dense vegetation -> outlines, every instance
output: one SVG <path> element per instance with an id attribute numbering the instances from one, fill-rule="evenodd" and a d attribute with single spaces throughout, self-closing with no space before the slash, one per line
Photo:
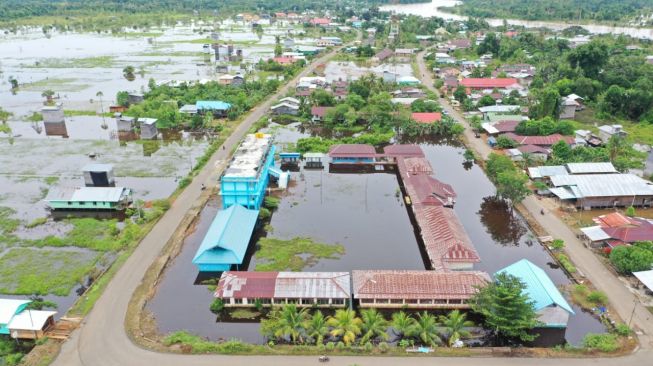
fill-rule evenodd
<path id="1" fill-rule="evenodd" d="M 619 1 L 611 0 L 503 0 L 499 1 L 489 0 L 464 0 L 462 5 L 455 10 L 470 16 L 485 18 L 515 18 L 533 20 L 574 20 L 581 19 L 597 21 L 616 21 L 631 18 L 639 14 L 653 11 L 653 3 L 649 0 L 623 0 Z"/>

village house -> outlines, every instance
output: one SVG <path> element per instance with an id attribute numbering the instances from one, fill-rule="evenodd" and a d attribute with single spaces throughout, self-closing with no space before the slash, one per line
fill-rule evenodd
<path id="1" fill-rule="evenodd" d="M 213 116 L 218 117 L 226 117 L 228 111 L 231 107 L 232 104 L 221 101 L 196 101 L 196 104 L 195 104 L 197 112 L 200 114 L 212 113 Z"/>
<path id="2" fill-rule="evenodd" d="M 15 339 L 40 339 L 46 336 L 46 332 L 55 325 L 54 316 L 57 312 L 53 311 L 35 310 L 27 309 L 32 300 L 14 299 L 0 299 L 0 335 L 7 335 Z"/>
<path id="3" fill-rule="evenodd" d="M 318 106 L 314 106 L 312 107 L 311 108 L 311 121 L 315 123 L 323 121 L 328 111 L 332 109 L 333 107 Z"/>
<path id="4" fill-rule="evenodd" d="M 327 27 L 331 22 L 331 20 L 327 18 L 311 18 L 309 22 L 312 26 Z"/>
<path id="5" fill-rule="evenodd" d="M 569 136 L 565 136 L 558 134 L 554 134 L 546 136 L 523 136 L 508 132 L 502 135 L 511 139 L 517 143 L 517 145 L 534 145 L 542 147 L 549 147 L 549 148 L 559 141 L 564 141 L 568 144 L 572 146 L 575 141 L 574 137 Z"/>
<path id="6" fill-rule="evenodd" d="M 435 54 L 435 62 L 441 64 L 454 64 L 456 63 L 456 59 L 452 56 L 446 53 L 439 53 L 439 52 Z"/>
<path id="7" fill-rule="evenodd" d="M 421 82 L 417 77 L 406 75 L 408 76 L 401 76 L 396 78 L 396 83 L 401 86 L 416 86 L 422 83 Z"/>
<path id="8" fill-rule="evenodd" d="M 493 136 L 514 132 L 516 128 L 523 120 L 513 120 L 507 119 L 509 120 L 502 120 L 498 122 L 494 123 L 488 122 L 482 123 L 481 127 L 483 128 L 488 135 Z"/>
<path id="9" fill-rule="evenodd" d="M 123 187 L 58 187 L 50 189 L 44 200 L 51 211 L 121 211 L 127 208 L 131 204 L 132 200 L 131 190 Z"/>
<path id="10" fill-rule="evenodd" d="M 296 57 L 286 56 L 278 56 L 271 59 L 274 62 L 284 66 L 291 65 L 298 61 L 299 60 L 294 58 Z"/>
<path id="11" fill-rule="evenodd" d="M 231 271 L 223 272 L 215 291 L 215 297 L 223 300 L 225 307 L 254 307 L 258 304 L 265 306 L 273 306 L 293 304 L 299 307 L 344 307 L 350 302 L 351 296 L 350 291 L 351 281 L 349 272 L 242 272 Z"/>
<path id="12" fill-rule="evenodd" d="M 536 161 L 543 162 L 547 160 L 551 152 L 550 149 L 535 145 L 521 145 L 516 148 L 507 150 L 508 156 L 514 161 L 523 161 L 524 155 L 528 155 L 532 159 Z"/>
<path id="13" fill-rule="evenodd" d="M 341 144 L 337 145 L 333 145 L 329 150 L 328 155 L 331 159 L 331 163 L 336 164 L 346 164 L 369 163 L 373 163 L 377 156 L 376 152 L 373 146 L 361 144 Z"/>
<path id="14" fill-rule="evenodd" d="M 437 122 L 441 122 L 442 118 L 442 114 L 439 112 L 414 112 L 412 113 L 411 114 L 411 119 L 417 123 L 424 124 L 432 124 Z"/>
<path id="15" fill-rule="evenodd" d="M 572 308 L 550 278 L 542 269 L 526 259 L 523 259 L 496 272 L 495 277 L 500 273 L 504 273 L 516 277 L 525 285 L 524 292 L 534 304 L 534 309 L 537 315 L 537 319 L 540 324 L 529 332 L 539 335 L 532 344 L 536 346 L 549 347 L 566 343 L 565 336 L 569 316 L 575 314 Z"/>
<path id="16" fill-rule="evenodd" d="M 580 229 L 589 245 L 594 248 L 604 248 L 607 253 L 615 247 L 619 246 L 628 245 L 638 242 L 645 241 L 653 241 L 653 222 L 649 219 L 638 217 L 628 217 L 618 211 L 592 218 L 597 225 L 583 228 Z"/>
<path id="17" fill-rule="evenodd" d="M 390 49 L 386 48 L 377 53 L 373 58 L 372 56 L 372 61 L 377 62 L 383 62 L 389 58 L 393 56 L 394 52 Z"/>
<path id="18" fill-rule="evenodd" d="M 632 174 L 616 174 L 585 174 L 559 175 L 550 177 L 552 187 L 548 190 L 562 201 L 583 209 L 640 206 L 650 206 L 653 199 L 653 187 L 650 182 Z"/>
<path id="19" fill-rule="evenodd" d="M 276 115 L 297 115 L 299 112 L 299 105 L 287 102 L 280 102 L 270 108 L 272 113 Z"/>
<path id="20" fill-rule="evenodd" d="M 120 132 L 130 132 L 134 130 L 135 124 L 135 118 L 133 117 L 123 116 L 122 113 L 115 113 L 114 116 L 116 120 L 117 130 Z"/>
<path id="21" fill-rule="evenodd" d="M 286 49 L 291 49 L 295 46 L 295 42 L 294 39 L 290 38 L 284 38 L 283 43 L 283 48 Z"/>
<path id="22" fill-rule="evenodd" d="M 338 81 L 334 81 L 331 86 L 333 95 L 337 101 L 344 101 L 347 96 L 349 92 L 349 84 L 347 81 L 339 80 Z"/>
<path id="23" fill-rule="evenodd" d="M 158 130 L 156 126 L 157 119 L 153 118 L 138 118 L 137 122 L 138 122 L 140 133 L 140 139 L 157 139 L 158 135 Z"/>
<path id="24" fill-rule="evenodd" d="M 406 48 L 397 48 L 394 53 L 396 57 L 410 57 L 414 54 L 415 50 L 411 48 L 410 49 Z"/>
<path id="25" fill-rule="evenodd" d="M 113 166 L 114 165 L 108 164 L 93 163 L 87 165 L 82 168 L 82 172 L 86 188 L 87 187 L 115 187 L 115 178 Z"/>
<path id="26" fill-rule="evenodd" d="M 430 309 L 471 309 L 469 299 L 478 292 L 478 288 L 486 285 L 491 280 L 486 273 L 474 271 L 464 272 L 446 272 L 394 270 L 352 270 L 353 296 L 361 308 Z"/>
<path id="27" fill-rule="evenodd" d="M 603 125 L 598 127 L 599 131 L 599 137 L 603 143 L 607 143 L 612 136 L 623 137 L 627 136 L 627 132 L 623 130 L 623 126 L 616 124 L 614 125 Z"/>
<path id="28" fill-rule="evenodd" d="M 580 104 L 573 99 L 565 98 L 561 98 L 560 104 L 559 119 L 575 119 L 575 114 L 578 108 L 580 108 Z"/>
<path id="29" fill-rule="evenodd" d="M 447 43 L 447 45 L 450 51 L 453 51 L 459 49 L 467 49 L 472 47 L 471 41 L 468 39 L 463 39 L 465 38 L 461 39 L 458 39 L 452 40 Z"/>
<path id="30" fill-rule="evenodd" d="M 511 89 L 517 89 L 521 88 L 516 78 L 465 78 L 460 81 L 460 85 L 464 86 L 468 91 L 477 90 L 491 90 L 496 89 L 500 90 Z"/>
<path id="31" fill-rule="evenodd" d="M 421 98 L 425 97 L 425 94 L 421 89 L 413 87 L 403 87 L 403 88 L 396 90 L 391 93 L 394 98 Z"/>

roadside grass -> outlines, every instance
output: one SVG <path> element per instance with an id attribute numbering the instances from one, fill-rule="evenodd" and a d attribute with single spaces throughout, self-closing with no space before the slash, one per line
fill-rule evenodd
<path id="1" fill-rule="evenodd" d="M 49 58 L 38 60 L 32 65 L 22 65 L 23 67 L 30 68 L 110 68 L 115 66 L 115 61 L 113 56 L 95 56 L 97 57 L 77 58 L 66 59 L 62 58 Z"/>
<path id="2" fill-rule="evenodd" d="M 345 250 L 342 245 L 333 245 L 318 243 L 309 238 L 303 238 L 300 237 L 289 240 L 285 240 L 270 238 L 262 238 L 257 242 L 258 249 L 255 255 L 257 259 L 256 271 L 300 271 L 306 267 L 316 264 L 321 259 L 338 259 L 340 255 L 344 254 Z"/>
<path id="3" fill-rule="evenodd" d="M 9 234 L 13 232 L 17 229 L 20 224 L 20 220 L 12 218 L 11 217 L 16 211 L 8 207 L 0 207 L 0 233 Z"/>
<path id="4" fill-rule="evenodd" d="M 70 117 L 77 116 L 101 116 L 104 114 L 105 117 L 113 117 L 113 114 L 108 112 L 101 114 L 100 115 L 97 111 L 89 110 L 64 110 L 64 116 Z"/>
<path id="5" fill-rule="evenodd" d="M 75 285 L 82 282 L 87 274 L 91 271 L 99 257 L 97 254 L 75 253 L 68 251 L 52 250 L 48 249 L 38 250 L 27 248 L 11 248 L 0 259 L 0 293 L 24 295 L 39 294 L 39 295 L 54 294 L 60 296 L 67 296 Z"/>
<path id="6" fill-rule="evenodd" d="M 48 236 L 42 239 L 37 240 L 27 241 L 28 246 L 39 247 L 56 247 L 73 246 L 100 251 L 115 251 L 121 249 L 125 243 L 121 240 L 122 232 L 118 229 L 116 220 L 99 220 L 91 218 L 71 218 L 64 221 L 74 227 L 64 237 Z M 133 224 L 127 224 L 124 229 L 127 230 L 132 226 L 137 226 Z"/>
<path id="7" fill-rule="evenodd" d="M 591 310 L 598 306 L 602 306 L 607 304 L 607 296 L 601 292 L 596 290 L 592 290 L 586 286 L 581 284 L 571 285 L 569 291 L 571 298 L 572 302 L 587 310 Z"/>

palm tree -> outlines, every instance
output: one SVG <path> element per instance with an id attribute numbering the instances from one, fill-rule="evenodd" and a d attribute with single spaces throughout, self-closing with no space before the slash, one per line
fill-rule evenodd
<path id="1" fill-rule="evenodd" d="M 450 312 L 447 316 L 441 316 L 440 319 L 441 324 L 446 328 L 447 342 L 450 347 L 458 340 L 462 338 L 467 338 L 471 336 L 470 332 L 464 329 L 466 327 L 470 327 L 475 325 L 472 321 L 466 320 L 466 314 L 462 313 L 458 310 L 455 310 Z"/>
<path id="2" fill-rule="evenodd" d="M 418 338 L 424 345 L 434 346 L 441 343 L 438 333 L 437 324 L 436 318 L 432 315 L 424 311 L 418 315 L 415 324 L 410 332 L 411 336 Z"/>
<path id="3" fill-rule="evenodd" d="M 104 129 L 108 128 L 107 124 L 106 123 L 103 108 L 103 100 L 102 102 L 103 93 L 102 91 L 98 91 L 96 94 L 96 95 L 99 99 L 100 103 L 100 112 L 102 115 L 102 122 L 103 120 L 101 127 Z"/>
<path id="4" fill-rule="evenodd" d="M 329 330 L 326 319 L 323 315 L 321 311 L 317 310 L 312 316 L 304 325 L 307 335 L 312 338 L 317 345 L 323 345 L 324 337 L 329 334 Z"/>
<path id="5" fill-rule="evenodd" d="M 46 98 L 46 102 L 49 104 L 52 103 L 53 97 L 55 93 L 53 90 L 49 89 L 47 89 L 42 92 L 41 96 Z"/>
<path id="6" fill-rule="evenodd" d="M 397 313 L 393 313 L 392 318 L 391 325 L 393 333 L 398 337 L 398 340 L 400 340 L 406 335 L 410 333 L 410 331 L 415 324 L 415 319 L 408 314 L 402 311 Z"/>
<path id="7" fill-rule="evenodd" d="M 278 321 L 277 328 L 274 335 L 278 338 L 290 337 L 292 343 L 303 342 L 304 325 L 308 317 L 307 309 L 304 308 L 300 310 L 293 304 L 289 304 L 284 306 L 278 314 Z"/>
<path id="8" fill-rule="evenodd" d="M 384 317 L 376 309 L 372 308 L 372 309 L 361 310 L 361 318 L 362 322 L 361 327 L 363 335 L 360 343 L 364 344 L 373 339 L 380 338 L 384 340 L 388 340 L 388 336 L 387 329 L 388 323 Z"/>
<path id="9" fill-rule="evenodd" d="M 330 333 L 334 337 L 341 337 L 343 342 L 348 345 L 355 341 L 356 337 L 361 334 L 361 319 L 357 317 L 355 311 L 348 309 L 338 309 L 334 315 L 328 318 L 327 325 L 333 328 Z"/>

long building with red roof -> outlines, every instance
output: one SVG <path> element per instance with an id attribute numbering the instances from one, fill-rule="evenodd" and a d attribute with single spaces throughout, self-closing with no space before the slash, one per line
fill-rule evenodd
<path id="1" fill-rule="evenodd" d="M 461 85 L 468 89 L 474 90 L 495 89 L 504 89 L 513 86 L 518 86 L 519 84 L 517 78 L 465 78 L 460 81 L 459 85 Z"/>

